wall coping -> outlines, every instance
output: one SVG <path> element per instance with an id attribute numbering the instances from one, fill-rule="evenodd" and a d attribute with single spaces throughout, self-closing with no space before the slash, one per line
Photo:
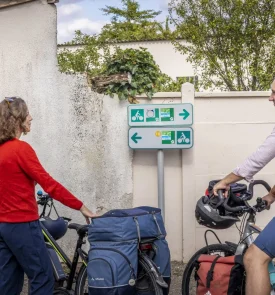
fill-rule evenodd
<path id="1" fill-rule="evenodd" d="M 1 0 L 3 1 L 0 4 L 0 9 L 5 8 L 16 5 L 24 4 L 35 1 L 37 0 L 3 0 L 5 1 Z M 50 4 L 58 3 L 60 1 L 58 0 L 47 0 L 47 3 Z"/>
<path id="2" fill-rule="evenodd" d="M 220 98 L 237 98 L 235 99 L 242 98 L 250 98 L 257 97 L 257 98 L 261 97 L 266 98 L 270 95 L 270 91 L 236 91 L 232 92 L 195 92 L 195 99 Z M 181 98 L 181 92 L 159 92 L 155 94 L 154 93 L 153 99 L 174 98 Z M 139 95 L 141 96 L 136 96 L 139 98 L 148 98 L 144 95 Z"/>

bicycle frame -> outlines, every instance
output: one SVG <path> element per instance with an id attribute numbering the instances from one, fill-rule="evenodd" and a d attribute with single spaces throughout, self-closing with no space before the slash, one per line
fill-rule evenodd
<path id="1" fill-rule="evenodd" d="M 67 280 L 66 279 L 67 283 L 66 289 L 70 291 L 71 289 L 72 291 L 72 287 L 74 280 L 74 278 L 76 273 L 77 265 L 80 256 L 82 258 L 82 262 L 87 266 L 87 258 L 88 256 L 86 252 L 82 250 L 82 245 L 84 244 L 83 240 L 85 236 L 86 235 L 79 235 L 77 242 L 76 248 L 74 254 L 73 261 L 71 261 L 65 253 L 50 234 L 46 228 L 42 223 L 40 223 L 42 230 L 42 232 L 46 240 L 53 248 L 62 261 L 63 261 L 70 270 L 68 279 Z"/>
<path id="2" fill-rule="evenodd" d="M 236 255 L 240 255 L 244 254 L 244 251 L 252 244 L 254 240 L 252 234 L 255 233 L 260 233 L 261 231 L 261 229 L 255 225 L 256 218 L 255 215 L 256 214 L 250 213 L 246 221 L 246 225 L 245 226 L 244 231 L 241 237 L 241 243 L 237 246 Z"/>

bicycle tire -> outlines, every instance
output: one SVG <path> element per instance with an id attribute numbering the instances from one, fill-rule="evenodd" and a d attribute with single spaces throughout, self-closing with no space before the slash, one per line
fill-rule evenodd
<path id="1" fill-rule="evenodd" d="M 77 278 L 75 291 L 75 295 L 88 295 L 88 285 L 86 285 L 87 279 L 87 267 L 84 265 L 82 265 L 79 271 L 78 277 Z M 162 289 L 157 283 L 153 273 L 147 263 L 140 257 L 139 258 L 139 263 L 140 267 L 144 270 L 153 286 L 155 295 L 163 295 L 163 293 Z"/>
<path id="2" fill-rule="evenodd" d="M 88 285 L 86 286 L 87 277 L 87 269 L 86 265 L 83 264 L 80 268 L 77 278 L 76 282 L 75 295 L 88 295 Z M 86 289 L 84 288 L 86 287 Z"/>
<path id="3" fill-rule="evenodd" d="M 192 295 L 196 294 L 195 288 L 196 288 L 194 285 L 194 289 L 190 291 L 190 287 L 192 288 L 193 284 L 190 285 L 190 281 L 192 278 L 192 274 L 195 269 L 197 257 L 202 254 L 213 254 L 217 252 L 222 253 L 220 252 L 224 253 L 224 256 L 230 256 L 235 254 L 236 248 L 232 246 L 230 246 L 226 244 L 215 244 L 207 246 L 206 246 L 197 251 L 191 258 L 187 264 L 184 271 L 183 275 L 182 284 L 182 295 Z"/>
<path id="4" fill-rule="evenodd" d="M 152 285 L 153 290 L 154 294 L 155 295 L 163 295 L 163 291 L 161 287 L 159 286 L 153 273 L 150 266 L 147 263 L 140 255 L 139 257 L 139 266 L 140 266 L 143 271 L 144 269 L 145 274 Z M 142 292 L 138 290 L 137 289 L 137 294 L 142 294 Z"/>

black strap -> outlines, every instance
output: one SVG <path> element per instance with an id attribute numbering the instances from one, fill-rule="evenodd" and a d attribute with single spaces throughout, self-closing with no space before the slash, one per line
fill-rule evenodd
<path id="1" fill-rule="evenodd" d="M 208 271 L 206 279 L 207 279 L 206 283 L 207 285 L 205 286 L 209 289 L 210 288 L 210 284 L 213 279 L 213 275 L 215 264 L 216 266 L 217 260 L 221 257 L 218 255 L 213 261 L 209 271 Z"/>

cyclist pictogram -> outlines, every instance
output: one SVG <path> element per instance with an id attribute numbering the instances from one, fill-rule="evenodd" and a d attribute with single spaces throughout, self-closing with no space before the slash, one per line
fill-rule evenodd
<path id="1" fill-rule="evenodd" d="M 144 122 L 144 109 L 133 109 L 135 110 L 131 110 L 131 121 L 134 122 Z"/>
<path id="2" fill-rule="evenodd" d="M 190 138 L 191 136 L 190 131 L 177 131 L 177 143 L 180 144 L 190 144 Z"/>

